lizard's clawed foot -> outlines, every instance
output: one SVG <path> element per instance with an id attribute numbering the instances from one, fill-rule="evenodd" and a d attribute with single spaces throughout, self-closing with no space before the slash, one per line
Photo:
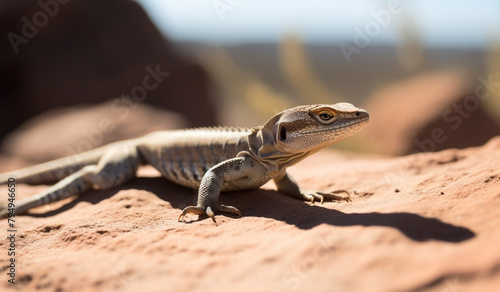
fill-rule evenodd
<path id="1" fill-rule="evenodd" d="M 348 191 L 344 190 L 335 190 L 330 192 L 308 191 L 302 191 L 301 194 L 305 200 L 310 202 L 310 204 L 314 204 L 315 199 L 321 203 L 319 204 L 323 204 L 324 200 L 341 201 L 351 202 L 350 196 Z"/>
<path id="2" fill-rule="evenodd" d="M 235 207 L 226 205 L 216 204 L 218 205 L 210 206 L 204 208 L 201 206 L 189 206 L 183 209 L 183 210 L 178 219 L 179 223 L 180 222 L 182 221 L 184 216 L 189 213 L 197 215 L 201 215 L 205 214 L 209 216 L 213 221 L 215 223 L 217 223 L 215 219 L 215 215 L 214 212 L 223 212 L 232 214 L 237 216 L 240 217 L 242 216 L 240 210 Z"/>

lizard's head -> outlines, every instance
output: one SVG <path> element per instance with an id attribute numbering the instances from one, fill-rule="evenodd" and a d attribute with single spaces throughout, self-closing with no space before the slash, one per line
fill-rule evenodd
<path id="1" fill-rule="evenodd" d="M 280 152 L 289 153 L 302 153 L 320 150 L 353 135 L 358 132 L 368 123 L 369 115 L 367 111 L 355 107 L 351 104 L 347 103 L 339 103 L 331 105 L 321 104 L 317 105 L 301 106 L 287 110 L 275 116 L 274 127 L 275 146 Z"/>

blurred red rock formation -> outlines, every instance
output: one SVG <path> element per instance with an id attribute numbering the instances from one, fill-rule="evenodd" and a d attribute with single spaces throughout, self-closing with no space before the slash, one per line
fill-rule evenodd
<path id="1" fill-rule="evenodd" d="M 494 119 L 484 110 L 482 101 L 475 93 L 478 86 L 482 86 L 488 76 L 478 76 L 468 77 L 460 73 L 452 71 L 441 72 L 423 73 L 417 76 L 406 79 L 385 87 L 375 93 L 369 98 L 366 107 L 372 117 L 369 124 L 364 132 L 374 142 L 377 152 L 393 155 L 402 155 L 417 152 L 439 151 L 448 148 L 462 148 L 481 145 L 494 136 L 500 134 L 500 127 Z M 488 94 L 485 90 L 480 91 Z"/>
<path id="2" fill-rule="evenodd" d="M 209 89 L 212 81 L 200 65 L 176 52 L 173 44 L 163 37 L 140 6 L 135 1 L 121 0 L 97 1 L 12 1 L 0 0 L 0 34 L 4 36 L 4 43 L 0 48 L 0 95 L 2 102 L 0 109 L 0 138 L 30 117 L 59 106 L 99 103 L 121 95 L 130 95 L 148 104 L 180 113 L 188 119 L 190 126 L 216 125 L 215 109 Z M 41 2 L 53 5 L 41 7 Z M 144 91 L 140 86 L 147 87 Z"/>

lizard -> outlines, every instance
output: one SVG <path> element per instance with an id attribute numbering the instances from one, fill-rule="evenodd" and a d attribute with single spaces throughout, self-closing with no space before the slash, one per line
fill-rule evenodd
<path id="1" fill-rule="evenodd" d="M 0 174 L 0 184 L 5 184 L 13 177 L 17 183 L 24 183 L 33 185 L 44 184 L 54 184 L 45 191 L 19 201 L 14 209 L 15 215 L 26 213 L 29 209 L 82 194 L 90 189 L 107 190 L 121 185 L 135 177 L 139 166 L 148 164 L 154 167 L 167 179 L 181 185 L 198 190 L 197 204 L 185 207 L 178 218 L 179 222 L 184 221 L 185 214 L 207 215 L 216 223 L 215 212 L 227 213 L 241 217 L 239 208 L 218 203 L 220 192 L 253 189 L 258 188 L 272 179 L 276 185 L 278 191 L 295 198 L 313 203 L 318 200 L 322 204 L 324 199 L 350 202 L 349 192 L 342 190 L 327 192 L 301 190 L 296 182 L 287 172 L 287 168 L 309 156 L 360 131 L 369 122 L 369 113 L 346 102 L 333 104 L 321 104 L 297 106 L 278 113 L 261 126 L 250 128 L 224 127 L 200 128 L 154 132 L 138 138 L 115 142 L 96 149 L 7 173 Z M 12 210 L 4 206 L 0 210 L 0 218 L 7 217 Z"/>

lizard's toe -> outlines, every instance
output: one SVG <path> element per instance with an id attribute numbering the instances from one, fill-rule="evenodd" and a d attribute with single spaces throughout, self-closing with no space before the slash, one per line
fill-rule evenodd
<path id="1" fill-rule="evenodd" d="M 304 191 L 303 193 L 302 191 L 302 195 L 306 201 L 308 201 L 310 205 L 313 205 L 315 201 L 319 201 L 322 205 L 324 199 L 323 195 L 322 195 L 317 192 L 308 191 Z"/>
<path id="2" fill-rule="evenodd" d="M 341 189 L 340 190 L 336 190 L 328 192 L 316 192 L 321 195 L 325 198 L 325 199 L 335 201 L 342 201 L 351 202 L 351 200 L 349 192 L 345 190 Z"/>
<path id="3" fill-rule="evenodd" d="M 184 216 L 189 213 L 197 215 L 200 215 L 205 214 L 205 210 L 201 207 L 197 206 L 189 206 L 185 208 L 184 208 L 182 212 L 178 218 L 179 223 L 180 222 L 182 221 Z"/>
<path id="4" fill-rule="evenodd" d="M 235 207 L 225 205 L 217 204 L 212 206 L 208 206 L 204 208 L 200 206 L 191 206 L 184 208 L 178 219 L 179 222 L 181 222 L 184 216 L 189 213 L 197 215 L 201 215 L 205 214 L 210 217 L 213 221 L 215 223 L 217 223 L 215 217 L 215 212 L 222 212 L 232 214 L 237 216 L 240 217 L 242 216 L 241 211 Z"/>
<path id="5" fill-rule="evenodd" d="M 241 211 L 235 207 L 231 206 L 224 205 L 220 204 L 222 205 L 217 206 L 215 210 L 221 212 L 232 214 L 237 216 L 240 217 L 242 216 Z"/>
<path id="6" fill-rule="evenodd" d="M 214 223 L 217 223 L 215 219 L 214 212 L 214 211 L 219 212 L 227 213 L 235 215 L 239 217 L 243 216 L 242 215 L 240 210 L 235 207 L 231 206 L 224 205 L 220 204 L 215 204 L 217 205 L 207 207 L 207 209 L 206 214 L 212 219 Z M 212 210 L 213 208 L 213 212 Z"/>
<path id="7" fill-rule="evenodd" d="M 309 201 L 310 205 L 314 204 L 314 201 L 319 201 L 321 205 L 325 201 L 323 200 L 342 201 L 351 202 L 350 196 L 348 191 L 344 190 L 336 190 L 334 191 L 329 192 L 309 191 L 304 191 L 301 193 L 304 199 L 304 200 Z"/>

